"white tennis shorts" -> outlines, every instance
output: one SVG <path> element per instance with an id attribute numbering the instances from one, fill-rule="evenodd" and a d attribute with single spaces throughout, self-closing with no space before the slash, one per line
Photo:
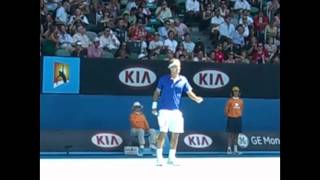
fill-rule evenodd
<path id="1" fill-rule="evenodd" d="M 160 132 L 168 132 L 168 129 L 170 132 L 179 133 L 183 133 L 184 131 L 184 119 L 181 111 L 179 110 L 159 110 L 158 121 Z"/>

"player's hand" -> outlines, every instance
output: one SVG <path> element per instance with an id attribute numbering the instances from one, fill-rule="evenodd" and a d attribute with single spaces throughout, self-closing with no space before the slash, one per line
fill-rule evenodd
<path id="1" fill-rule="evenodd" d="M 203 98 L 202 97 L 198 97 L 196 100 L 196 102 L 200 104 L 203 100 Z"/>
<path id="2" fill-rule="evenodd" d="M 156 116 L 158 115 L 157 109 L 152 109 L 152 114 Z"/>

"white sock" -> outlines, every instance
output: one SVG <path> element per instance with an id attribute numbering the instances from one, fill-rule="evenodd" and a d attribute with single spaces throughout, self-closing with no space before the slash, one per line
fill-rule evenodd
<path id="1" fill-rule="evenodd" d="M 140 145 L 140 148 L 143 149 L 144 147 L 144 145 Z"/>
<path id="2" fill-rule="evenodd" d="M 163 159 L 163 154 L 162 156 L 163 150 L 164 149 L 157 149 L 156 152 L 157 159 L 159 160 Z"/>
<path id="3" fill-rule="evenodd" d="M 175 159 L 176 149 L 170 149 L 169 152 L 169 159 L 174 160 Z"/>

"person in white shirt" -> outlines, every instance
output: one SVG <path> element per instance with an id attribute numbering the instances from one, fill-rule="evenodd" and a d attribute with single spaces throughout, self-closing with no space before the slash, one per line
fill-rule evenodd
<path id="1" fill-rule="evenodd" d="M 76 9 L 75 12 L 75 14 L 71 16 L 69 20 L 68 25 L 73 25 L 76 21 L 80 21 L 82 24 L 87 25 L 89 24 L 89 22 L 86 16 L 83 15 L 80 9 Z"/>
<path id="2" fill-rule="evenodd" d="M 160 35 L 157 31 L 155 34 L 155 40 L 152 40 L 149 45 L 150 54 L 152 55 L 156 55 L 160 54 L 160 50 L 162 49 L 164 44 L 163 41 L 160 40 Z"/>
<path id="3" fill-rule="evenodd" d="M 243 24 L 244 19 L 246 19 L 248 24 L 246 25 L 250 26 L 253 26 L 253 22 L 254 22 L 252 17 L 250 16 L 250 12 L 248 11 L 243 11 L 243 13 L 239 20 L 239 24 Z"/>
<path id="4" fill-rule="evenodd" d="M 160 40 L 165 41 L 168 37 L 168 33 L 170 26 L 170 21 L 168 20 L 166 20 L 164 24 L 164 26 L 159 27 L 158 30 L 160 36 Z"/>
<path id="5" fill-rule="evenodd" d="M 100 39 L 100 47 L 103 47 L 101 48 L 106 49 L 113 54 L 118 50 L 120 46 L 120 42 L 116 36 L 114 34 L 108 26 L 104 31 L 102 35 L 101 35 L 99 39 Z"/>
<path id="6" fill-rule="evenodd" d="M 188 12 L 190 11 L 194 13 L 200 12 L 200 5 L 198 1 L 199 0 L 186 0 L 185 7 L 186 7 L 186 11 Z"/>
<path id="7" fill-rule="evenodd" d="M 215 14 L 211 19 L 211 32 L 210 39 L 212 39 L 214 43 L 215 42 L 218 40 L 219 36 L 219 26 L 224 23 L 224 19 L 221 15 L 220 17 L 220 11 L 217 9 L 216 8 Z"/>
<path id="8" fill-rule="evenodd" d="M 225 22 L 219 26 L 219 30 L 220 36 L 225 36 L 225 37 L 230 39 L 232 38 L 232 34 L 235 32 L 235 28 L 233 24 L 230 23 L 231 19 L 231 17 L 226 17 L 225 20 Z"/>
<path id="9" fill-rule="evenodd" d="M 251 5 L 246 1 L 248 0 L 237 0 L 234 5 L 234 9 L 237 10 L 248 10 L 250 11 L 251 9 Z"/>
<path id="10" fill-rule="evenodd" d="M 169 31 L 168 34 L 169 34 L 169 38 L 164 41 L 164 47 L 169 50 L 173 52 L 174 53 L 176 52 L 176 48 L 178 44 L 176 40 L 174 40 L 174 33 L 173 31 Z"/>
<path id="11" fill-rule="evenodd" d="M 185 50 L 186 48 L 186 52 L 189 54 L 192 54 L 193 51 L 195 46 L 195 43 L 191 41 L 191 37 L 190 34 L 186 34 L 183 42 L 182 43 L 184 47 Z"/>
<path id="12" fill-rule="evenodd" d="M 133 7 L 138 8 L 137 4 L 136 4 L 135 0 L 128 0 L 128 2 L 126 6 L 126 10 L 128 11 L 132 11 L 131 10 Z"/>
<path id="13" fill-rule="evenodd" d="M 79 27 L 78 25 L 77 31 L 78 32 L 73 35 L 73 43 L 80 42 L 81 42 L 81 46 L 84 48 L 88 48 L 90 44 L 91 43 L 89 38 L 86 34 L 86 29 L 81 25 Z"/>
<path id="14" fill-rule="evenodd" d="M 163 1 L 161 6 L 156 9 L 155 13 L 157 17 L 157 19 L 161 21 L 161 22 L 165 22 L 163 21 L 165 20 L 172 17 L 172 13 L 170 8 L 168 7 L 167 6 L 167 2 L 165 1 Z"/>
<path id="15" fill-rule="evenodd" d="M 63 24 L 59 26 L 59 30 L 60 30 L 58 35 L 60 48 L 67 49 L 67 50 L 71 50 L 72 48 L 73 39 L 69 33 L 67 33 L 66 28 L 67 27 Z"/>
<path id="16" fill-rule="evenodd" d="M 62 6 L 57 9 L 56 14 L 56 19 L 55 17 L 56 22 L 60 22 L 66 25 L 68 21 L 68 16 L 69 16 L 67 12 L 68 10 L 69 12 L 69 8 L 70 6 L 68 2 L 69 1 L 63 1 Z"/>
<path id="17" fill-rule="evenodd" d="M 199 4 L 198 0 L 186 0 L 186 3 L 185 4 L 187 16 L 186 19 L 190 21 L 190 18 L 192 18 L 192 20 L 197 20 L 194 18 L 198 18 L 200 14 L 200 2 Z"/>
<path id="18" fill-rule="evenodd" d="M 218 10 L 216 10 L 214 15 L 211 19 L 211 26 L 212 24 L 213 28 L 218 29 L 219 26 L 223 23 L 224 23 L 224 19 L 221 15 L 220 17 L 220 11 Z"/>

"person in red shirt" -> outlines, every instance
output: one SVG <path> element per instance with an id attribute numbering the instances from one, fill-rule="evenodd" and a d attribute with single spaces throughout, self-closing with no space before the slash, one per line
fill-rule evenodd
<path id="1" fill-rule="evenodd" d="M 130 134 L 133 136 L 138 137 L 139 147 L 139 154 L 137 155 L 141 156 L 143 155 L 143 151 L 145 143 L 145 134 L 148 134 L 149 136 L 149 145 L 151 149 L 155 151 L 156 150 L 156 146 L 157 134 L 155 130 L 155 129 L 150 128 L 147 120 L 143 112 L 142 111 L 143 106 L 137 101 L 136 103 L 135 101 L 132 107 L 132 113 L 131 113 L 129 118 L 131 126 Z"/>
<path id="2" fill-rule="evenodd" d="M 269 22 L 268 16 L 264 15 L 263 11 L 259 11 L 259 13 L 256 17 L 255 15 L 253 22 L 254 20 L 254 28 L 257 33 L 257 36 L 260 42 L 261 41 L 264 39 L 264 32 L 265 28 Z"/>
<path id="3" fill-rule="evenodd" d="M 214 53 L 216 54 L 214 54 L 215 58 L 215 62 L 218 63 L 223 63 L 225 56 L 224 58 L 224 54 L 222 50 L 222 44 L 218 44 L 218 46 L 216 48 Z"/>
<path id="4" fill-rule="evenodd" d="M 145 39 L 147 35 L 147 32 L 144 27 L 142 23 L 142 21 L 143 20 L 139 19 L 137 25 L 135 25 L 129 28 L 129 38 L 130 40 L 141 41 Z"/>
<path id="5" fill-rule="evenodd" d="M 257 47 L 253 50 L 252 55 L 252 63 L 255 64 L 264 64 L 268 62 L 269 62 L 269 55 L 268 50 L 264 48 L 262 43 L 258 43 Z"/>
<path id="6" fill-rule="evenodd" d="M 228 133 L 228 143 L 227 154 L 232 154 L 231 146 L 233 145 L 234 147 L 234 153 L 236 154 L 240 154 L 237 147 L 237 138 L 242 129 L 242 117 L 243 105 L 243 101 L 240 97 L 240 91 L 239 87 L 235 86 L 232 89 L 231 98 L 229 98 L 225 106 L 225 115 L 227 118 L 227 125 L 226 130 Z"/>

